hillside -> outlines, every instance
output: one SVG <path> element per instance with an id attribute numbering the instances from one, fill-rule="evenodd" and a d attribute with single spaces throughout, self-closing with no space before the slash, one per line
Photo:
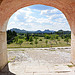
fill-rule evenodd
<path id="1" fill-rule="evenodd" d="M 71 34 L 71 31 L 57 30 L 59 31 L 50 30 L 48 29 L 43 31 L 39 30 L 35 31 L 30 31 L 22 30 L 15 28 L 9 30 L 14 31 L 17 33 L 28 33 L 26 32 L 31 33 L 54 33 L 67 34 Z"/>

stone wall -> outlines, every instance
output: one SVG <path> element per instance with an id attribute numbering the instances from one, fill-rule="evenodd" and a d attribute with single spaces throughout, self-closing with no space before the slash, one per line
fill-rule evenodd
<path id="1" fill-rule="evenodd" d="M 2 69 L 7 63 L 7 49 L 6 36 L 6 32 L 4 32 L 0 31 L 0 69 Z"/>

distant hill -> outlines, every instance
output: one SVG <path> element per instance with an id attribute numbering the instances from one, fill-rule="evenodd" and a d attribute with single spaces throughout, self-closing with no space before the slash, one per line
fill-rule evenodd
<path id="1" fill-rule="evenodd" d="M 18 33 L 28 33 L 26 32 L 31 33 L 54 33 L 56 31 L 50 30 L 46 30 L 42 31 L 40 30 L 34 31 L 30 31 L 22 30 L 15 28 L 9 30 L 14 31 Z"/>
<path id="2" fill-rule="evenodd" d="M 17 33 L 26 33 L 27 31 L 26 30 L 22 30 L 15 28 L 9 30 L 14 31 Z"/>
<path id="3" fill-rule="evenodd" d="M 71 31 L 67 31 L 59 30 L 55 33 L 67 34 L 71 34 Z"/>
<path id="4" fill-rule="evenodd" d="M 59 30 L 58 31 L 48 30 L 48 29 L 43 31 L 39 30 L 35 31 L 30 31 L 22 30 L 15 28 L 9 30 L 14 31 L 17 33 L 28 33 L 26 32 L 31 33 L 54 33 L 67 34 L 71 34 L 71 31 L 67 31 Z"/>

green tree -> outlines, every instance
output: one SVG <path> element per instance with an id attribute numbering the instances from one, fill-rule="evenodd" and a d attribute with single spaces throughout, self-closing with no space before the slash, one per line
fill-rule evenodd
<path id="1" fill-rule="evenodd" d="M 37 39 L 39 38 L 35 36 L 34 35 L 34 39 L 38 40 Z"/>
<path id="2" fill-rule="evenodd" d="M 61 35 L 61 38 L 64 39 L 64 35 Z"/>
<path id="3" fill-rule="evenodd" d="M 56 40 L 59 41 L 60 44 L 60 38 L 59 38 Z"/>
<path id="4" fill-rule="evenodd" d="M 39 41 L 42 41 L 42 39 L 39 39 Z"/>
<path id="5" fill-rule="evenodd" d="M 12 43 L 14 39 L 17 35 L 18 34 L 14 31 L 8 30 L 7 33 L 7 42 L 8 44 Z"/>
<path id="6" fill-rule="evenodd" d="M 13 36 L 17 36 L 17 33 L 14 31 L 12 32 Z"/>
<path id="7" fill-rule="evenodd" d="M 52 40 L 54 40 L 54 36 L 52 34 L 50 38 Z"/>
<path id="8" fill-rule="evenodd" d="M 30 36 L 29 39 L 30 42 L 34 41 L 33 40 L 32 36 Z"/>
<path id="9" fill-rule="evenodd" d="M 69 40 L 68 36 L 67 39 L 66 37 L 64 41 L 67 42 L 68 45 Z"/>
<path id="10" fill-rule="evenodd" d="M 47 47 L 48 40 L 45 41 Z"/>
<path id="11" fill-rule="evenodd" d="M 18 36 L 14 38 L 14 43 L 15 41 L 17 45 L 18 43 Z"/>
<path id="12" fill-rule="evenodd" d="M 59 35 L 55 35 L 55 39 L 58 39 L 59 37 Z"/>
<path id="13" fill-rule="evenodd" d="M 45 34 L 45 39 L 50 39 L 50 36 L 47 34 Z"/>
<path id="14" fill-rule="evenodd" d="M 38 42 L 36 38 L 35 40 L 36 48 L 38 43 Z"/>
<path id="15" fill-rule="evenodd" d="M 23 43 L 23 40 L 19 40 L 18 45 L 19 43 L 21 48 L 21 44 Z"/>
<path id="16" fill-rule="evenodd" d="M 26 36 L 25 40 L 26 38 L 26 41 L 29 41 L 29 33 L 27 33 Z"/>

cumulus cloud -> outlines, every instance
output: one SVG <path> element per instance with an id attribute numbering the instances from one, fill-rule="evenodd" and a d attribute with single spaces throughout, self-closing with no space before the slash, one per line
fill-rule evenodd
<path id="1" fill-rule="evenodd" d="M 37 18 L 32 16 L 26 16 L 23 18 L 27 21 L 25 22 L 32 22 L 36 20 L 37 20 Z"/>
<path id="2" fill-rule="evenodd" d="M 48 29 L 53 30 L 57 30 L 61 29 L 66 30 L 70 30 L 70 28 L 66 19 L 63 13 L 59 11 L 59 10 L 55 8 L 51 9 L 40 10 L 34 9 L 32 11 L 32 9 L 28 7 L 24 7 L 26 8 L 23 8 L 14 13 L 11 17 L 8 23 L 8 28 L 7 29 L 17 28 L 27 30 L 43 30 Z"/>
<path id="3" fill-rule="evenodd" d="M 51 14 L 62 13 L 57 9 L 55 8 L 53 9 L 49 10 L 51 9 L 47 10 L 49 9 L 45 10 L 41 10 L 40 16 L 41 15 L 47 15 Z"/>

